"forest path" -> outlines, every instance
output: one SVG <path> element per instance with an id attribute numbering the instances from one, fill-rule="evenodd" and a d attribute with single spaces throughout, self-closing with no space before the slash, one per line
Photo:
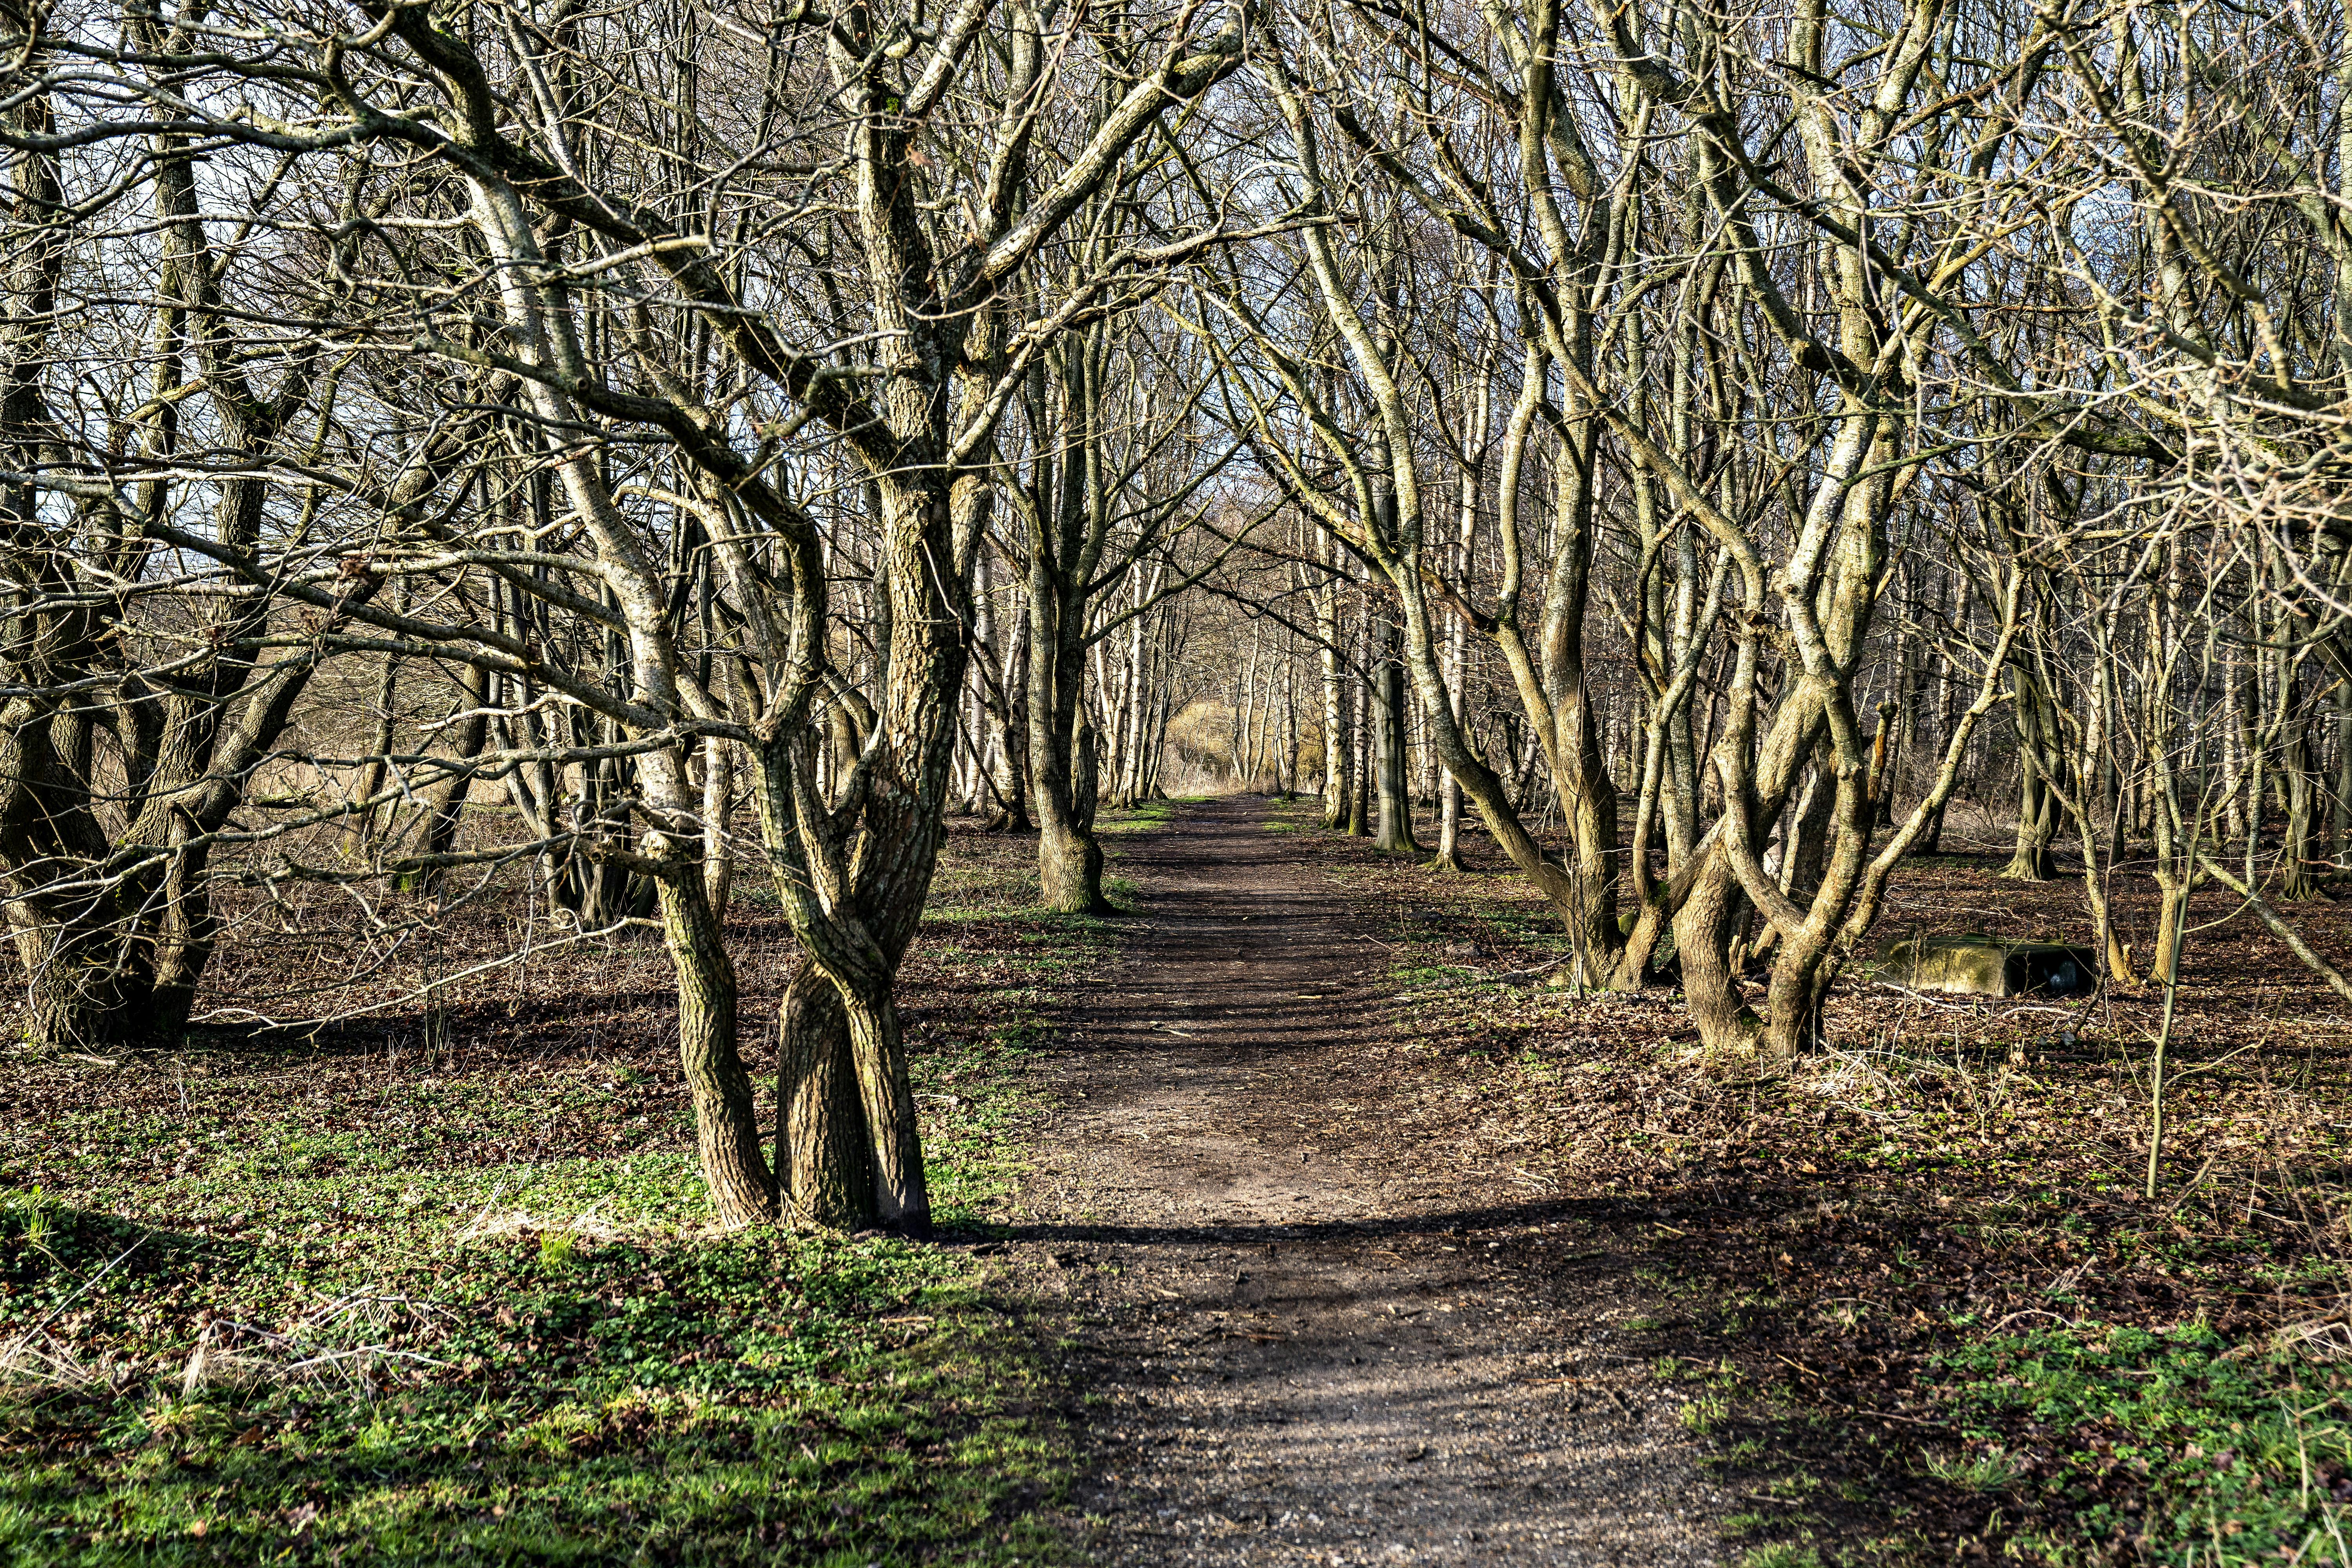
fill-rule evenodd
<path id="1" fill-rule="evenodd" d="M 1645 1368 L 1612 1349 L 1612 1332 L 1645 1294 L 1578 1217 L 1574 1197 L 1528 1203 L 1507 1169 L 1466 1173 L 1425 1119 L 1381 1112 L 1417 1093 L 1412 1058 L 1392 1026 L 1389 961 L 1318 858 L 1312 835 L 1269 830 L 1265 803 L 1241 796 L 1181 808 L 1173 825 L 1113 847 L 1141 896 L 1122 954 L 1069 1014 L 1051 1071 L 1066 1102 L 1041 1132 L 1024 1236 L 1046 1292 L 1066 1296 L 1081 1345 L 1071 1369 L 1086 1399 L 1085 1550 L 1098 1563 L 1122 1564 L 1456 1563 L 1704 1564 L 1718 1558 L 1713 1521 L 1727 1510 Z"/>

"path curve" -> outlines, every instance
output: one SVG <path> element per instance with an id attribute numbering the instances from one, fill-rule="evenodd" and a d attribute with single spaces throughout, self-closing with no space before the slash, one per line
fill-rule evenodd
<path id="1" fill-rule="evenodd" d="M 1051 1073 L 1064 1103 L 1044 1129 L 1024 1232 L 1047 1292 L 1066 1297 L 1077 1329 L 1088 1466 L 1079 1490 L 1091 1558 L 1106 1564 L 1455 1563 L 1706 1565 L 1720 1556 L 1711 1522 L 1727 1511 L 1675 1419 L 1680 1405 L 1613 1346 L 1611 1324 L 1639 1308 L 1641 1292 L 1577 1245 L 1574 1197 L 1530 1205 L 1503 1170 L 1461 1177 L 1453 1151 L 1417 1146 L 1409 1117 L 1377 1113 L 1423 1088 L 1391 1022 L 1386 956 L 1318 861 L 1313 835 L 1270 831 L 1264 802 L 1237 797 L 1182 808 L 1174 823 L 1114 850 L 1140 899 L 1120 960 L 1097 977 L 1069 1016 Z"/>

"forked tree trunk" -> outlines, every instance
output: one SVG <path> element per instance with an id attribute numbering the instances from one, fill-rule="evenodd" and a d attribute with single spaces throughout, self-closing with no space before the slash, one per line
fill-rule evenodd
<path id="1" fill-rule="evenodd" d="M 1867 762 L 1858 756 L 1843 769 L 1825 742 L 1817 756 L 1814 794 L 1829 798 L 1831 809 L 1822 814 L 1834 826 L 1832 854 L 1806 850 L 1801 837 L 1791 866 L 1790 898 L 1809 917 L 1792 929 L 1774 928 L 1779 940 L 1768 993 L 1768 1019 L 1760 1045 L 1766 1059 L 1785 1064 L 1817 1048 L 1823 1038 L 1822 1008 L 1834 971 L 1833 945 L 1867 852 L 1874 806 L 1868 795 Z"/>
<path id="2" fill-rule="evenodd" d="M 2055 863 L 2050 847 L 2057 827 L 2058 801 L 2042 776 L 2040 756 L 2056 754 L 2060 740 L 2055 724 L 2047 721 L 2047 697 L 2037 681 L 2020 669 L 2014 718 L 2018 728 L 2019 800 L 2014 854 L 1999 874 L 2002 879 L 2035 882 L 2050 880 L 2055 876 Z"/>
<path id="3" fill-rule="evenodd" d="M 2011 859 L 1997 873 L 2001 879 L 2032 882 L 2052 880 L 2055 875 L 2055 862 L 2050 847 L 2056 823 L 2055 802 L 2037 772 L 2029 765 L 2021 766 L 2015 843 Z"/>
<path id="4" fill-rule="evenodd" d="M 895 994 L 895 970 L 884 970 L 856 978 L 843 997 L 866 1130 L 873 1151 L 873 1192 L 877 1219 L 914 1237 L 929 1237 L 931 1223 L 927 1174 L 921 1152 L 918 1121 Z"/>
<path id="5" fill-rule="evenodd" d="M 807 1225 L 844 1231 L 887 1224 L 919 1239 L 929 1235 L 930 1212 L 913 1095 L 894 996 L 895 974 L 886 972 L 859 975 L 849 988 L 806 963 L 794 975 L 780 1009 L 779 1159 L 788 1217 Z"/>
<path id="6" fill-rule="evenodd" d="M 1781 888 L 1796 903 L 1808 904 L 1821 887 L 1828 850 L 1836 796 L 1836 784 L 1825 741 L 1816 747 L 1815 758 L 1805 789 L 1785 815 L 1779 880 Z M 1748 961 L 1760 960 L 1780 946 L 1780 930 L 1769 924 L 1744 957 Z"/>
<path id="7" fill-rule="evenodd" d="M 982 489 L 926 489 L 895 475 L 885 496 L 887 580 L 895 624 L 877 706 L 857 700 L 849 722 L 864 732 L 854 816 L 816 792 L 811 734 L 784 726 L 756 746 L 754 783 L 772 881 L 811 967 L 835 993 L 832 1005 L 813 997 L 804 973 L 787 995 L 779 1090 L 786 1212 L 803 1220 L 837 1225 L 844 1211 L 863 1212 L 916 1239 L 930 1236 L 931 1217 L 904 1041 L 892 994 L 898 970 L 917 932 L 936 865 L 954 734 L 952 705 L 963 678 L 961 575 L 933 571 L 933 563 L 953 559 L 957 539 L 976 538 Z M 859 1132 L 840 1125 L 848 1111 L 840 1080 L 846 1054 Z M 821 566 L 803 560 L 802 582 L 820 581 Z M 845 709 L 853 694 L 844 688 L 834 694 Z"/>

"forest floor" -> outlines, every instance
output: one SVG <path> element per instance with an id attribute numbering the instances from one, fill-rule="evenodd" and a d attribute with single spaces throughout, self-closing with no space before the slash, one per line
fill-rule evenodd
<path id="1" fill-rule="evenodd" d="M 1701 1055 L 1672 989 L 1582 997 L 1547 985 L 1565 951 L 1558 921 L 1475 832 L 1461 876 L 1316 827 L 1312 805 L 1239 797 L 1107 814 L 1119 918 L 1048 916 L 1036 907 L 1034 840 L 954 828 L 901 989 L 944 1244 L 715 1230 L 695 1174 L 666 957 L 656 941 L 553 944 L 528 901 L 493 884 L 350 913 L 304 888 L 232 909 L 203 1025 L 181 1047 L 98 1055 L 14 1049 L 0 1074 L 0 1563 L 1533 1563 L 2233 1564 L 2352 1563 L 2352 1337 L 2346 1265 L 2352 1129 L 2352 1021 L 2248 918 L 2205 894 L 2185 962 L 2159 1196 L 2141 1196 L 2158 990 L 1988 1003 L 1841 983 L 1825 1049 L 1782 1074 Z M 1907 863 L 1889 894 L 1888 928 L 2081 937 L 2080 885 L 2003 883 L 1992 845 Z M 791 949 L 771 893 L 741 883 L 730 913 L 750 1064 L 772 1107 L 772 1012 Z M 2346 904 L 2294 911 L 2322 951 L 2352 954 Z M 2126 874 L 2116 905 L 2144 951 L 2153 900 Z"/>
<path id="2" fill-rule="evenodd" d="M 1038 910 L 1033 842 L 958 831 L 945 853 L 903 992 L 934 1200 L 948 1246 L 777 1230 L 719 1232 L 695 1168 L 693 1119 L 679 1081 L 670 967 L 657 939 L 563 945 L 512 889 L 453 886 L 443 900 L 386 900 L 365 922 L 301 890 L 234 908 L 201 1026 L 181 1045 L 95 1054 L 12 1048 L 0 1070 L 0 1564 L 321 1563 L 1029 1564 L 1067 1557 L 1057 1510 L 1074 1463 L 1050 1346 L 1026 1300 L 983 1287 L 991 1224 L 1020 1181 L 1024 1128 L 1044 1104 L 1031 1065 L 1072 984 L 1111 950 L 1108 924 Z M 772 892 L 739 882 L 730 916 L 746 1055 L 772 1118 L 775 1008 L 793 950 Z"/>

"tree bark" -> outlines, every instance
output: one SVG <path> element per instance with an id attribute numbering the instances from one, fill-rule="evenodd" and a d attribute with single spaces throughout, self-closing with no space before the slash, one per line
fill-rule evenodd
<path id="1" fill-rule="evenodd" d="M 851 1231 L 866 1227 L 877 1218 L 872 1148 L 867 1134 L 845 1014 L 835 984 L 813 964 L 803 962 L 794 972 L 779 1008 L 780 1081 L 777 1166 L 790 1217 L 815 1227 Z"/>
<path id="2" fill-rule="evenodd" d="M 1408 788 L 1404 679 L 1396 645 L 1400 635 L 1393 622 L 1383 616 L 1371 677 L 1378 827 L 1375 847 L 1390 853 L 1419 853 L 1412 820 L 1412 802 Z"/>
<path id="3" fill-rule="evenodd" d="M 755 1114 L 751 1082 L 738 1048 L 738 981 L 719 923 L 708 900 L 700 866 L 690 862 L 656 882 L 664 938 L 674 966 L 678 1005 L 678 1041 L 682 1069 L 695 1113 L 699 1165 L 720 1224 L 732 1229 L 769 1222 L 775 1216 L 776 1182 L 761 1153 L 761 1134 Z"/>

